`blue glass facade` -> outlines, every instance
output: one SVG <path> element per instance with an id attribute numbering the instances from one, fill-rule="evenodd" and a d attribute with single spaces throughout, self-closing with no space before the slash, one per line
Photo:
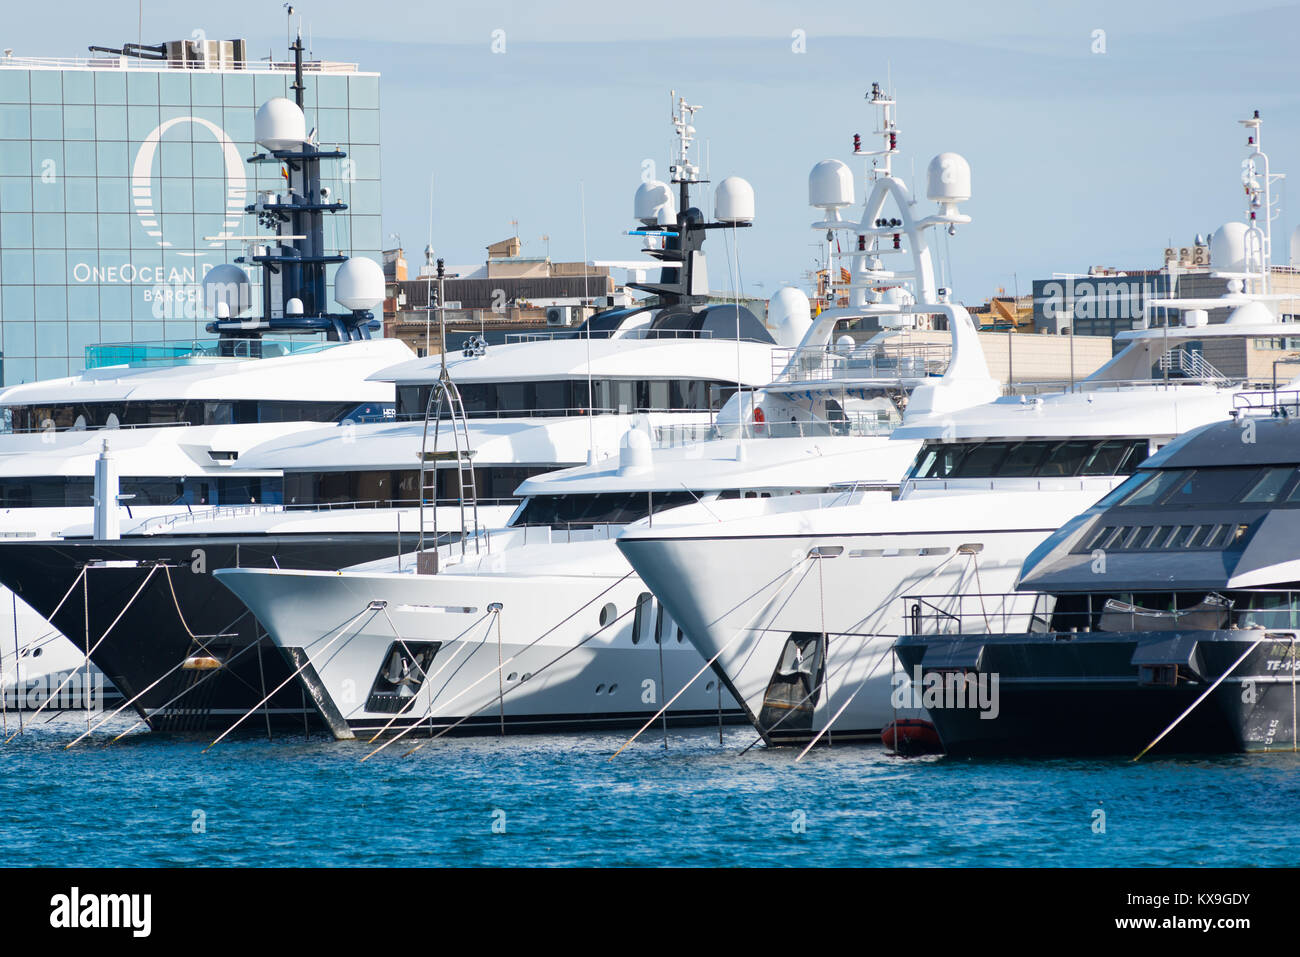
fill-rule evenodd
<path id="1" fill-rule="evenodd" d="M 259 190 L 284 190 L 279 166 L 243 162 L 253 151 L 254 116 L 259 105 L 273 96 L 291 96 L 292 73 L 279 69 L 225 70 L 162 68 L 141 62 L 106 67 L 25 68 L 0 62 L 0 347 L 4 385 L 77 373 L 84 367 L 86 347 L 103 342 L 144 342 L 207 336 L 199 284 L 206 271 L 243 254 L 243 243 L 222 238 L 265 233 L 243 210 Z M 381 259 L 379 77 L 375 74 L 342 71 L 306 73 L 306 126 L 317 129 L 319 145 L 344 149 L 347 160 L 322 163 L 322 182 L 350 209 L 326 218 L 326 244 L 346 254 Z"/>

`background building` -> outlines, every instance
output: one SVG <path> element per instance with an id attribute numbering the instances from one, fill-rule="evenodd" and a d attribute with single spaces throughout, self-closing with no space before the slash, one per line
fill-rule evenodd
<path id="1" fill-rule="evenodd" d="M 244 163 L 253 150 L 253 124 L 257 106 L 273 96 L 291 96 L 292 63 L 244 59 L 244 41 L 185 41 L 138 49 L 138 56 L 111 52 L 84 59 L 0 59 L 0 384 L 74 374 L 84 367 L 87 347 L 101 343 L 207 338 L 198 285 L 207 270 L 243 254 L 243 243 L 222 238 L 255 234 L 258 224 L 242 211 L 259 190 L 280 190 L 284 185 L 278 165 Z M 379 77 L 350 64 L 318 61 L 306 64 L 305 113 L 322 146 L 336 146 L 349 154 L 347 160 L 323 164 L 324 181 L 349 210 L 329 218 L 326 242 L 346 254 L 381 258 Z"/>

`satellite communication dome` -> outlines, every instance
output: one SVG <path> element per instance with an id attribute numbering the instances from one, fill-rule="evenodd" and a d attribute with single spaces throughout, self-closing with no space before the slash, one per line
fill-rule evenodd
<path id="1" fill-rule="evenodd" d="M 265 102 L 258 110 L 255 117 L 255 142 L 272 151 L 301 149 L 307 138 L 305 115 L 295 102 L 283 97 L 276 97 Z"/>
<path id="2" fill-rule="evenodd" d="M 852 352 L 856 343 L 852 336 L 845 334 L 837 338 L 835 346 L 836 352 L 842 355 L 846 355 Z"/>
<path id="3" fill-rule="evenodd" d="M 798 347 L 812 323 L 810 302 L 808 296 L 800 289 L 793 287 L 783 287 L 775 292 L 769 301 L 767 317 L 768 324 L 779 346 L 790 348 Z"/>
<path id="4" fill-rule="evenodd" d="M 373 260 L 363 257 L 351 257 L 340 265 L 334 281 L 334 299 L 343 307 L 352 311 L 365 311 L 374 309 L 382 303 L 385 295 L 385 279 L 382 267 Z"/>
<path id="5" fill-rule="evenodd" d="M 300 298 L 294 297 L 288 300 L 285 304 L 285 314 L 288 316 L 302 316 L 304 312 L 304 304 Z"/>
<path id="6" fill-rule="evenodd" d="M 1254 325 L 1271 324 L 1278 321 L 1277 316 L 1263 303 L 1259 301 L 1250 301 L 1236 307 L 1230 312 L 1224 321 L 1226 325 Z"/>
<path id="7" fill-rule="evenodd" d="M 745 179 L 734 176 L 728 176 L 719 183 L 715 191 L 715 219 L 719 222 L 731 224 L 752 223 L 755 217 L 755 201 L 753 186 Z"/>
<path id="8" fill-rule="evenodd" d="M 621 442 L 619 472 L 641 469 L 648 468 L 652 463 L 651 443 L 648 435 L 640 429 L 630 429 L 624 436 Z"/>
<path id="9" fill-rule="evenodd" d="M 834 159 L 828 159 L 815 164 L 809 175 L 809 202 L 810 206 L 829 210 L 854 205 L 854 187 L 852 171 L 845 163 Z"/>
<path id="10" fill-rule="evenodd" d="M 1245 223 L 1237 222 L 1229 222 L 1216 229 L 1210 239 L 1210 258 L 1211 266 L 1214 270 L 1229 272 L 1241 272 L 1246 270 L 1246 235 L 1250 228 Z"/>
<path id="11" fill-rule="evenodd" d="M 969 200 L 971 196 L 971 171 L 968 161 L 958 153 L 945 152 L 937 155 L 929 162 L 927 173 L 927 196 L 929 200 L 944 205 L 953 205 Z"/>
<path id="12" fill-rule="evenodd" d="M 659 180 L 649 180 L 641 184 L 637 189 L 634 200 L 634 217 L 647 226 L 664 225 L 676 221 L 676 212 L 672 192 L 668 185 Z"/>
<path id="13" fill-rule="evenodd" d="M 915 303 L 915 297 L 907 288 L 895 286 L 887 289 L 883 295 L 883 302 L 895 305 L 910 305 Z"/>
<path id="14" fill-rule="evenodd" d="M 218 318 L 227 318 L 244 314 L 251 306 L 251 284 L 247 273 L 237 265 L 227 263 L 216 266 L 205 275 L 202 281 L 204 305 L 208 312 Z M 225 310 L 225 316 L 220 315 Z"/>

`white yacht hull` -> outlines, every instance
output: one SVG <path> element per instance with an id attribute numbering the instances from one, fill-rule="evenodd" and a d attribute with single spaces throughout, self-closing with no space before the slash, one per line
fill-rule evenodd
<path id="1" fill-rule="evenodd" d="M 908 628 L 908 595 L 968 596 L 923 609 L 928 618 L 958 608 L 978 611 L 990 631 L 1009 625 L 1024 608 L 1005 608 L 994 598 L 981 605 L 973 595 L 1011 592 L 1025 556 L 1061 524 L 1093 502 L 1104 488 L 1021 496 L 1014 509 L 1002 494 L 957 495 L 824 509 L 719 527 L 626 533 L 618 542 L 621 551 L 741 704 L 746 715 L 769 744 L 806 742 L 825 731 L 834 739 L 873 739 L 894 718 L 916 713 L 897 709 L 894 674 L 899 668 L 891 647 Z M 825 635 L 824 664 L 817 663 L 818 644 Z M 967 631 L 982 625 L 966 621 Z"/>
<path id="2" fill-rule="evenodd" d="M 386 733 L 436 734 L 454 726 L 457 733 L 497 733 L 634 728 L 651 717 L 703 668 L 703 661 L 622 560 L 612 542 L 595 543 L 599 574 L 442 574 L 221 570 L 218 577 L 249 606 L 300 673 L 337 737 Z M 666 716 L 672 724 L 706 724 L 738 718 L 735 702 L 706 674 L 673 703 Z M 394 683 L 380 676 L 395 657 L 407 661 L 407 680 Z"/>

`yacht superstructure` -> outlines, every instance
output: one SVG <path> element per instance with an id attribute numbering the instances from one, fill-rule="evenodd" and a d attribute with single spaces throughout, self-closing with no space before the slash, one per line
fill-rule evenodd
<path id="1" fill-rule="evenodd" d="M 943 594 L 955 603 L 963 593 L 998 593 L 1010 590 L 1024 557 L 1051 532 L 1131 474 L 1151 453 L 1188 429 L 1227 417 L 1247 383 L 1217 375 L 1185 377 L 1166 358 L 1215 338 L 1266 339 L 1289 335 L 1295 325 L 1277 320 L 1280 297 L 1270 295 L 1249 271 L 1226 275 L 1228 292 L 1221 299 L 1152 300 L 1145 305 L 1144 328 L 1120 334 L 1122 349 L 1113 360 L 1070 391 L 1031 396 L 1006 396 L 988 404 L 908 422 L 893 438 L 925 442 L 895 501 L 869 500 L 833 508 L 778 512 L 764 503 L 733 503 L 724 521 L 690 528 L 627 528 L 618 547 L 739 701 L 768 743 L 875 737 L 897 714 L 891 700 L 894 638 L 905 630 L 902 595 Z M 1156 310 L 1180 310 L 1184 325 L 1149 328 Z M 1227 307 L 1227 322 L 1209 327 L 1204 309 Z M 1003 610 L 985 602 L 990 622 Z"/>

